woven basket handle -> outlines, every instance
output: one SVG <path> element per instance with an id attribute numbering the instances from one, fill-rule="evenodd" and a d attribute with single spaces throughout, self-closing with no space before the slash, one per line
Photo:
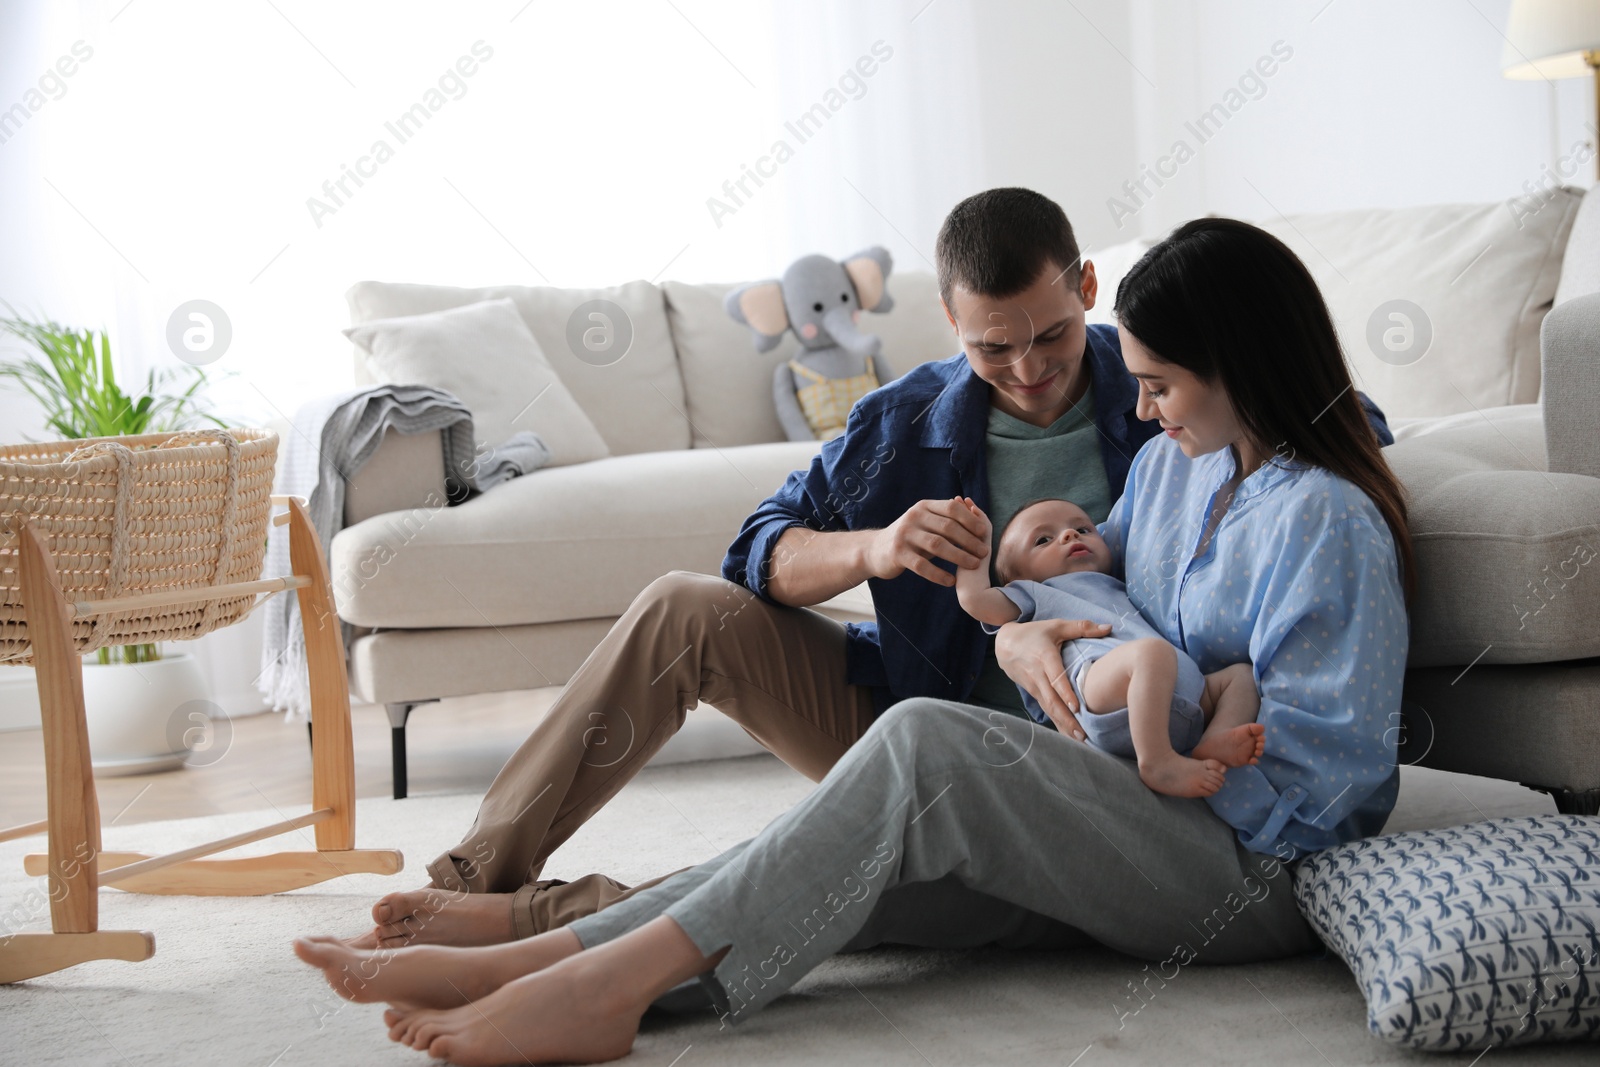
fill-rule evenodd
<path id="1" fill-rule="evenodd" d="M 126 446 L 113 440 L 103 440 L 78 448 L 67 456 L 66 463 L 73 463 L 99 455 L 111 455 L 117 464 L 117 475 L 112 526 L 112 546 L 110 566 L 104 597 L 109 600 L 121 596 L 125 591 L 130 564 L 129 503 L 134 486 L 133 464 L 134 452 Z M 94 617 L 89 641 L 82 651 L 89 651 L 102 647 L 107 639 L 106 633 L 115 617 L 112 613 Z"/>
<path id="2" fill-rule="evenodd" d="M 237 448 L 238 444 L 236 437 L 231 431 L 219 428 L 202 428 L 171 432 L 166 439 L 153 447 L 159 449 L 178 447 L 199 443 L 219 442 Z"/>

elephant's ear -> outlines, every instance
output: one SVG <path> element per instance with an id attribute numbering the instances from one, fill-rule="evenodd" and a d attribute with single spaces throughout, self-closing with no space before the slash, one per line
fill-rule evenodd
<path id="1" fill-rule="evenodd" d="M 888 250 L 880 246 L 873 246 L 846 259 L 842 265 L 852 281 L 863 309 L 875 312 L 886 312 L 892 309 L 893 301 L 887 292 L 885 280 L 892 270 L 892 258 Z"/>
<path id="2" fill-rule="evenodd" d="M 772 349 L 790 325 L 780 283 L 776 281 L 749 283 L 730 291 L 724 298 L 724 308 L 734 320 L 749 326 L 757 336 L 757 350 L 763 352 Z"/>

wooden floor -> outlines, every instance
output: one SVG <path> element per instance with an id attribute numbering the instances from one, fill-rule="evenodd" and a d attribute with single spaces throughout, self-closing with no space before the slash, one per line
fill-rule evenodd
<path id="1" fill-rule="evenodd" d="M 231 720 L 232 738 L 224 754 L 209 765 L 135 776 L 95 778 L 103 824 L 127 824 L 239 811 L 298 808 L 310 803 L 311 760 L 304 724 L 287 725 L 280 714 L 265 714 Z M 482 791 L 561 691 L 556 688 L 476 696 L 423 705 L 411 714 L 408 731 L 410 793 Z M 0 732 L 0 828 L 46 818 L 42 731 Z M 391 796 L 389 723 L 382 707 L 357 705 L 352 714 L 357 796 Z"/>

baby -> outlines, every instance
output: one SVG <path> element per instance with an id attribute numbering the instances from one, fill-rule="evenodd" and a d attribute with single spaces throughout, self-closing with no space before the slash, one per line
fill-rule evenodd
<path id="1" fill-rule="evenodd" d="M 1075 639 L 1062 646 L 1063 663 L 1082 708 L 1080 723 L 1091 744 L 1117 756 L 1136 758 L 1141 779 L 1156 792 L 1181 797 L 1207 797 L 1222 787 L 1226 768 L 1258 763 L 1264 748 L 1264 728 L 1254 721 L 1260 705 L 1250 664 L 1237 664 L 1204 676 L 1193 660 L 1149 625 L 1129 599 L 1122 582 L 1110 576 L 1111 554 L 1096 526 L 1082 509 L 1067 500 L 1043 499 L 1024 505 L 1004 528 L 998 544 L 995 570 L 1004 587 L 992 587 L 987 562 L 955 571 L 959 604 L 991 633 L 1005 622 L 1050 618 L 1083 619 L 1112 626 L 1106 637 Z M 990 521 L 969 498 L 961 498 L 981 523 L 985 546 L 993 535 Z M 1037 702 L 1024 691 L 1024 704 L 1035 721 L 1050 723 Z"/>

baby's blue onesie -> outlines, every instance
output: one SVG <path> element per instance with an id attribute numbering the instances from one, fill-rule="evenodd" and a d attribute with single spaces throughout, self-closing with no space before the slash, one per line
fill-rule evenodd
<path id="1" fill-rule="evenodd" d="M 1144 619 L 1127 595 L 1121 580 L 1093 571 L 1068 573 L 1040 582 L 1017 579 L 1001 589 L 1020 608 L 1019 622 L 1051 618 L 1082 620 L 1112 625 L 1112 632 L 1105 637 L 1076 639 L 1063 644 L 1062 655 L 1068 677 L 1081 700 L 1083 675 L 1094 662 L 1118 646 L 1139 638 L 1167 639 Z M 1174 750 L 1185 755 L 1197 745 L 1206 725 L 1199 703 L 1205 684 L 1201 669 L 1183 649 L 1174 647 L 1178 668 L 1169 729 Z M 1136 758 L 1129 727 L 1127 707 L 1099 715 L 1081 709 L 1077 717 L 1089 741 L 1103 750 L 1125 758 Z M 1027 712 L 1036 721 L 1050 726 L 1050 721 L 1034 698 L 1019 686 Z M 999 628 L 985 624 L 984 629 L 992 634 Z"/>

